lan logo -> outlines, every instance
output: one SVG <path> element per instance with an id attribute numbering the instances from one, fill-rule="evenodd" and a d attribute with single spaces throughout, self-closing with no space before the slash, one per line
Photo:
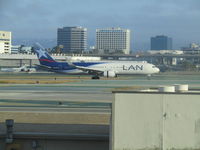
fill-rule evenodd
<path id="1" fill-rule="evenodd" d="M 127 66 L 123 65 L 123 70 L 143 70 L 143 65 L 139 66 L 139 65 L 132 66 L 134 65 Z"/>

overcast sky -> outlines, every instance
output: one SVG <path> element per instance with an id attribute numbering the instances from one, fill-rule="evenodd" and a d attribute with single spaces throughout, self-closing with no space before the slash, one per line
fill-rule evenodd
<path id="1" fill-rule="evenodd" d="M 56 39 L 57 28 L 67 26 L 80 26 L 88 28 L 88 38 L 90 41 L 95 40 L 95 28 L 117 27 L 126 28 L 132 30 L 132 39 L 133 49 L 141 49 L 149 47 L 150 43 L 150 37 L 157 35 L 166 35 L 173 38 L 174 48 L 179 48 L 180 46 L 184 46 L 192 42 L 200 43 L 200 0 L 0 0 L 0 30 L 5 30 L 12 31 L 13 34 L 13 38 L 50 38 Z"/>

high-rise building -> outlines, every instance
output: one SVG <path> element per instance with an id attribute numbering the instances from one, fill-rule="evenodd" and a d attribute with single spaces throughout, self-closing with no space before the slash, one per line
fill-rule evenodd
<path id="1" fill-rule="evenodd" d="M 117 53 L 130 54 L 130 31 L 129 29 L 113 28 L 109 28 L 105 29 L 97 29 L 96 32 L 96 49 L 99 51 L 104 51 L 104 53 Z"/>
<path id="2" fill-rule="evenodd" d="M 5 31 L 0 31 L 0 53 L 11 53 L 11 34 L 12 36 L 11 32 Z"/>
<path id="3" fill-rule="evenodd" d="M 151 38 L 151 50 L 172 50 L 172 38 L 162 35 L 158 35 L 160 36 L 152 37 Z"/>
<path id="4" fill-rule="evenodd" d="M 62 28 L 58 28 L 57 33 L 57 46 L 60 47 L 63 53 L 81 53 L 85 50 L 87 49 L 87 28 L 79 27 L 64 27 Z"/>

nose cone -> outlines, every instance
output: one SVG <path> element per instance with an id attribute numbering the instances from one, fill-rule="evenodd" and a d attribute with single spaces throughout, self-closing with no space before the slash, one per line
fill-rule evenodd
<path id="1" fill-rule="evenodd" d="M 159 73 L 160 71 L 160 69 L 156 67 L 155 69 L 155 73 Z"/>

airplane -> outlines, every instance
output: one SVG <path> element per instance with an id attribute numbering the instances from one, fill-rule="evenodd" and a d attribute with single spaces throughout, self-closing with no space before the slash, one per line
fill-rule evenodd
<path id="1" fill-rule="evenodd" d="M 27 72 L 31 73 L 32 72 L 36 72 L 36 69 L 35 68 L 31 68 L 26 65 L 24 65 L 18 68 L 1 68 L 0 72 L 1 71 L 2 72 L 11 72 L 15 73 L 20 72 Z"/>
<path id="2" fill-rule="evenodd" d="M 109 77 L 116 77 L 119 75 L 132 75 L 139 74 L 148 75 L 148 76 L 152 74 L 157 73 L 161 70 L 154 65 L 143 61 L 108 61 L 88 62 L 83 62 L 85 61 L 77 62 L 58 62 L 53 59 L 40 45 L 39 48 L 34 49 L 38 57 L 40 64 L 38 66 L 46 70 L 55 72 L 59 73 L 76 74 L 84 73 L 93 75 L 91 79 L 100 79 L 100 76 Z"/>

